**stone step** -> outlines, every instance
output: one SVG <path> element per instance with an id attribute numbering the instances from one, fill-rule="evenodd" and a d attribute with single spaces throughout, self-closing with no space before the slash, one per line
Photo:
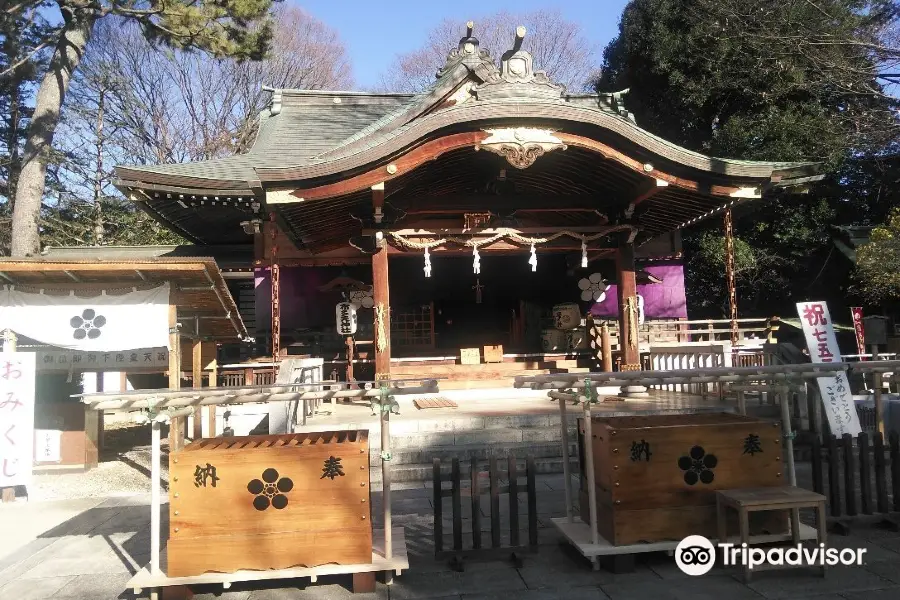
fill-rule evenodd
<path id="1" fill-rule="evenodd" d="M 399 483 L 432 481 L 433 477 L 433 464 L 429 463 L 392 465 L 391 474 L 391 481 Z M 549 457 L 545 458 L 535 458 L 535 466 L 536 474 L 554 474 L 563 473 L 563 462 L 561 457 Z M 370 482 L 373 486 L 382 482 L 382 475 L 380 466 L 370 468 Z M 519 475 L 519 480 L 524 486 L 525 480 L 525 459 L 523 457 L 517 461 L 517 468 Z M 570 458 L 570 472 L 577 473 L 578 465 L 577 455 Z M 468 464 L 461 465 L 461 480 L 468 480 Z M 442 474 L 450 474 L 451 464 L 448 460 L 441 468 Z M 479 461 L 478 466 L 483 471 L 489 466 L 488 461 Z M 506 469 L 505 461 L 500 461 L 499 470 L 505 473 Z"/>

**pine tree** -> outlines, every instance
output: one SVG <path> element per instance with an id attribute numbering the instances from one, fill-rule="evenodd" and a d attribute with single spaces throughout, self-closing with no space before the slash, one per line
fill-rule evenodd
<path id="1" fill-rule="evenodd" d="M 41 44 L 53 49 L 36 94 L 34 110 L 29 124 L 15 191 L 15 205 L 13 210 L 11 252 L 13 256 L 36 255 L 40 250 L 39 222 L 54 138 L 66 92 L 73 75 L 78 68 L 97 21 L 111 15 L 117 15 L 139 23 L 145 36 L 155 44 L 184 50 L 197 49 L 218 57 L 258 60 L 266 56 L 272 35 L 272 25 L 267 16 L 273 0 L 96 0 L 88 3 L 82 0 L 13 0 L 13 4 L 2 10 L 9 18 L 20 19 L 44 5 L 56 5 L 62 16 L 62 23 L 42 37 Z"/>

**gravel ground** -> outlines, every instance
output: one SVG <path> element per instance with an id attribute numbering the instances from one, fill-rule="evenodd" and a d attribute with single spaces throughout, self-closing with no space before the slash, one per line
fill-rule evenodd
<path id="1" fill-rule="evenodd" d="M 42 501 L 94 497 L 107 497 L 150 492 L 150 432 L 148 426 L 129 423 L 114 423 L 107 426 L 105 439 L 106 447 L 101 456 L 98 468 L 82 473 L 47 473 L 34 476 L 32 485 L 28 489 L 30 501 Z M 164 434 L 162 442 L 161 479 L 164 491 L 168 488 L 168 444 Z"/>

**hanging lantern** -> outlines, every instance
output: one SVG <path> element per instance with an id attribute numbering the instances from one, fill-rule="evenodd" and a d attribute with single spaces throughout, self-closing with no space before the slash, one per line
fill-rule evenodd
<path id="1" fill-rule="evenodd" d="M 481 270 L 480 256 L 478 250 L 478 246 L 473 246 L 473 270 L 476 275 L 480 274 Z"/>
<path id="2" fill-rule="evenodd" d="M 587 245 L 584 237 L 582 237 L 581 248 L 581 268 L 587 268 L 588 266 Z"/>
<path id="3" fill-rule="evenodd" d="M 429 248 L 425 246 L 424 263 L 424 272 L 426 278 L 431 278 L 431 273 L 432 267 L 430 257 Z"/>
<path id="4" fill-rule="evenodd" d="M 529 259 L 529 263 L 532 268 L 532 272 L 536 272 L 537 268 L 537 259 L 535 245 L 531 243 L 531 255 Z"/>

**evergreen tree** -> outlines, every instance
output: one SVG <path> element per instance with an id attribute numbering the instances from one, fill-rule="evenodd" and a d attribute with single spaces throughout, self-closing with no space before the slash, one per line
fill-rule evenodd
<path id="1" fill-rule="evenodd" d="M 804 197 L 777 197 L 754 211 L 735 214 L 735 229 L 745 268 L 738 278 L 740 304 L 745 313 L 793 312 L 792 302 L 813 296 L 842 299 L 849 283 L 849 267 L 838 264 L 831 239 L 833 225 L 869 219 L 881 222 L 890 206 L 887 195 L 878 193 L 885 167 L 896 163 L 894 142 L 900 135 L 897 99 L 890 94 L 890 86 L 897 83 L 900 60 L 898 33 L 899 4 L 887 0 L 631 0 L 622 16 L 619 35 L 604 50 L 604 67 L 596 87 L 603 92 L 629 88 L 628 106 L 641 126 L 687 148 L 717 156 L 749 160 L 822 161 L 831 176 Z M 688 292 L 692 305 L 711 316 L 719 316 L 727 305 L 722 256 L 721 225 L 714 222 L 685 234 L 685 247 L 689 255 Z"/>

